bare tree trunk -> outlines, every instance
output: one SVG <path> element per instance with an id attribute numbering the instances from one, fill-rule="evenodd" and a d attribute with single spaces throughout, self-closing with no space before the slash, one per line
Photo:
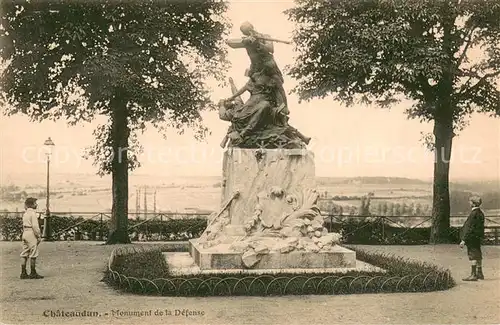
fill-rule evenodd
<path id="1" fill-rule="evenodd" d="M 111 116 L 112 129 L 111 131 L 113 152 L 114 154 L 112 164 L 112 212 L 110 234 L 106 244 L 131 243 L 128 232 L 128 159 L 127 150 L 130 131 L 128 127 L 127 116 L 126 103 L 117 101 L 111 105 L 113 110 Z"/>
<path id="2" fill-rule="evenodd" d="M 429 241 L 431 244 L 450 243 L 450 206 L 449 173 L 452 144 L 454 134 L 453 130 L 454 104 L 453 96 L 454 90 L 453 86 L 454 82 L 454 53 L 452 33 L 456 16 L 450 14 L 448 19 L 442 21 L 443 29 L 443 52 L 448 59 L 443 63 L 443 72 L 442 77 L 437 86 L 437 92 L 436 111 L 434 115 L 435 156 L 434 167 L 433 192 L 432 223 L 431 232 Z"/>
<path id="3" fill-rule="evenodd" d="M 450 203 L 449 180 L 449 172 L 452 144 L 452 140 L 454 135 L 452 127 L 449 123 L 443 123 L 436 118 L 434 127 L 435 143 L 435 157 L 434 168 L 433 191 L 432 224 L 429 244 L 448 243 L 450 240 Z"/>

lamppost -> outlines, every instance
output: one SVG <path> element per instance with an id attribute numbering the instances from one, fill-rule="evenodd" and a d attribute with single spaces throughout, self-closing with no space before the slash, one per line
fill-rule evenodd
<path id="1" fill-rule="evenodd" d="M 46 149 L 47 165 L 47 170 L 46 193 L 46 214 L 44 220 L 44 226 L 43 237 L 47 242 L 52 240 L 51 236 L 50 221 L 50 158 L 52 153 L 52 149 L 55 145 L 50 137 L 43 143 Z"/>

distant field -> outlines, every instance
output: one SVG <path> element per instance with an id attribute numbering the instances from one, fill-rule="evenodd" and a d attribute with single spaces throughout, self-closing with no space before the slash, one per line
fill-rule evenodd
<path id="1" fill-rule="evenodd" d="M 156 211 L 164 211 L 181 212 L 189 210 L 214 210 L 218 207 L 220 200 L 220 189 L 211 187 L 204 188 L 157 188 Z M 57 211 L 88 212 L 100 211 L 99 212 L 111 212 L 111 190 L 105 191 L 93 192 L 83 195 L 71 195 L 71 193 L 57 194 L 51 197 L 51 211 Z M 22 202 L 17 203 L 0 201 L 1 208 L 9 211 L 22 210 Z M 129 210 L 135 213 L 136 205 L 136 194 L 134 190 L 129 197 Z M 154 206 L 154 198 L 151 190 L 147 198 L 147 203 L 148 211 L 152 213 Z M 141 211 L 144 209 L 144 195 L 140 196 Z M 40 208 L 44 207 L 45 200 L 41 199 L 39 203 Z"/>
<path id="2" fill-rule="evenodd" d="M 318 191 L 326 191 L 332 195 L 344 195 L 348 196 L 361 195 L 365 195 L 371 191 L 376 197 L 381 196 L 420 196 L 429 194 L 432 189 L 432 184 L 406 184 L 402 185 L 398 184 L 336 184 L 335 185 L 323 186 L 318 187 Z"/>
<path id="3" fill-rule="evenodd" d="M 167 212 L 184 212 L 213 211 L 219 209 L 221 197 L 220 177 L 171 177 L 148 175 L 131 175 L 129 182 L 129 212 L 136 212 L 137 189 L 148 185 L 147 210 L 153 212 L 154 202 L 153 193 L 156 189 L 156 211 Z M 370 193 L 374 196 L 371 202 L 371 210 L 376 211 L 378 204 L 384 202 L 403 205 L 419 204 L 423 207 L 432 203 L 432 184 L 427 182 L 409 179 L 373 178 L 342 179 L 338 178 L 318 178 L 318 190 L 323 196 L 338 197 L 332 202 L 343 207 L 359 207 L 360 202 L 359 198 Z M 111 212 L 111 194 L 109 177 L 101 178 L 95 175 L 68 175 L 54 174 L 50 190 L 58 193 L 51 196 L 51 210 L 65 212 Z M 45 189 L 44 182 L 44 175 L 32 175 L 18 176 L 4 179 L 1 186 L 16 185 L 30 194 L 38 197 L 40 209 L 43 210 L 45 203 L 42 193 Z M 23 206 L 22 201 L 16 202 L 9 202 L 1 198 L 0 203 L 1 208 L 9 211 L 22 210 Z M 140 198 L 141 213 L 144 209 L 144 191 Z M 486 211 L 489 215 L 500 214 L 500 209 Z M 367 184 L 359 181 L 359 179 L 366 181 L 378 182 L 375 184 Z M 460 184 L 460 190 L 467 189 L 466 185 Z M 491 184 L 486 188 L 490 190 Z"/>
<path id="4" fill-rule="evenodd" d="M 216 179 L 208 181 L 189 184 L 163 183 L 157 182 L 157 186 L 149 184 L 147 202 L 148 211 L 153 211 L 154 204 L 153 199 L 153 191 L 157 190 L 156 207 L 157 211 L 173 211 L 177 212 L 198 210 L 215 210 L 219 207 L 221 198 L 221 190 Z M 54 185 L 54 191 L 65 193 L 59 193 L 51 197 L 51 211 L 69 211 L 76 212 L 111 211 L 111 190 L 99 184 L 91 183 L 87 180 L 75 180 L 71 183 Z M 399 187 L 391 187 L 387 184 L 365 185 L 344 184 L 337 186 L 323 187 L 317 188 L 321 192 L 327 191 L 329 195 L 361 197 L 372 191 L 376 196 L 388 197 L 395 202 L 414 202 L 417 200 L 411 198 L 405 199 L 400 197 L 411 196 L 421 196 L 427 194 L 424 186 L 414 186 L 406 189 Z M 136 201 L 136 192 L 135 187 L 131 186 L 129 198 L 129 210 L 135 213 Z M 23 205 L 10 202 L 0 202 L 3 209 L 12 210 L 21 209 Z M 359 200 L 334 201 L 344 206 L 359 205 Z M 144 191 L 140 198 L 141 209 L 144 209 Z M 81 186 L 75 186 L 76 181 L 81 182 Z M 424 199 L 419 199 L 418 202 L 428 202 Z M 40 207 L 45 203 L 42 197 Z"/>

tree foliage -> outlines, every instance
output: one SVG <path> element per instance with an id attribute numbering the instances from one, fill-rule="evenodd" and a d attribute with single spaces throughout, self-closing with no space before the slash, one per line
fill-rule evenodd
<path id="1" fill-rule="evenodd" d="M 500 2 L 496 0 L 370 0 L 363 1 L 336 0 L 297 0 L 295 7 L 287 12 L 291 20 L 297 24 L 294 39 L 298 56 L 295 64 L 289 71 L 300 83 L 294 90 L 303 100 L 331 96 L 349 105 L 359 101 L 387 108 L 402 99 L 408 99 L 413 103 L 405 110 L 409 118 L 434 123 L 433 135 L 427 135 L 424 139 L 435 152 L 433 194 L 433 224 L 430 243 L 446 242 L 449 237 L 450 215 L 449 171 L 453 136 L 466 126 L 472 112 L 483 112 L 500 117 Z"/>
<path id="2" fill-rule="evenodd" d="M 447 93 L 448 77 L 452 82 L 451 97 L 455 127 L 460 128 L 473 110 L 500 115 L 500 93 L 497 82 L 500 72 L 500 2 L 493 0 L 412 0 L 374 0 L 360 1 L 338 0 L 297 0 L 297 6 L 287 12 L 291 20 L 297 24 L 294 39 L 298 56 L 295 64 L 291 69 L 291 75 L 299 80 L 299 85 L 295 90 L 305 100 L 317 97 L 334 96 L 345 103 L 352 104 L 356 99 L 385 107 L 394 103 L 403 97 L 414 101 L 414 105 L 407 109 L 408 116 L 430 122 L 436 117 L 437 107 L 442 95 Z"/>
<path id="3" fill-rule="evenodd" d="M 173 127 L 182 132 L 185 126 L 196 129 L 199 137 L 207 131 L 202 125 L 200 112 L 212 105 L 205 82 L 209 77 L 221 80 L 226 63 L 223 40 L 228 24 L 224 16 L 227 4 L 214 0 L 188 2 L 155 0 L 135 1 L 114 0 L 94 1 L 31 1 L 6 0 L 1 3 L 0 55 L 6 66 L 2 73 L 2 98 L 7 101 L 6 114 L 25 114 L 35 121 L 62 118 L 73 124 L 92 120 L 99 116 L 106 116 L 109 122 L 95 129 L 96 143 L 88 152 L 98 167 L 100 174 L 111 173 L 113 202 L 111 228 L 107 243 L 129 243 L 128 228 L 128 170 L 138 166 L 137 155 L 141 149 L 137 139 L 137 133 L 145 130 L 147 123 L 157 128 Z"/>
<path id="4" fill-rule="evenodd" d="M 101 115 L 111 116 L 114 100 L 118 98 L 124 107 L 131 136 L 129 144 L 132 149 L 140 149 L 134 137 L 149 124 L 161 129 L 172 126 L 182 132 L 184 127 L 196 128 L 198 136 L 203 136 L 205 130 L 201 123 L 200 111 L 212 105 L 205 82 L 208 77 L 220 80 L 227 65 L 222 39 L 229 24 L 224 16 L 227 4 L 214 0 L 190 2 L 150 0 L 142 1 L 64 1 L 60 0 L 42 1 L 4 0 L 1 5 L 0 55 L 6 67 L 3 71 L 1 84 L 4 97 L 7 101 L 6 114 L 25 114 L 35 121 L 64 118 L 72 124 L 90 121 Z M 103 152 L 103 145 L 111 145 L 110 124 L 100 126 L 95 132 L 98 142 L 88 152 L 95 157 L 101 172 L 108 173 L 111 167 Z M 130 168 L 137 166 L 138 160 L 130 158 Z M 138 150 L 131 152 L 131 158 Z"/>

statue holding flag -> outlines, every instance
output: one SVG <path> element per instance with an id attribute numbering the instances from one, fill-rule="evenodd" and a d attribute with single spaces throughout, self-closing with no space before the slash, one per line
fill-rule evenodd
<path id="1" fill-rule="evenodd" d="M 238 90 L 231 78 L 230 80 L 233 96 L 219 103 L 219 115 L 221 119 L 232 123 L 227 135 L 221 144 L 222 148 L 226 146 L 229 139 L 231 146 L 243 148 L 285 148 L 290 149 L 303 148 L 309 143 L 310 139 L 288 124 L 288 117 L 289 113 L 286 95 L 283 85 L 284 81 L 283 75 L 275 61 L 273 42 L 290 43 L 272 38 L 268 35 L 258 33 L 248 21 L 241 25 L 240 29 L 245 36 L 240 39 L 232 39 L 225 42 L 232 48 L 245 48 L 250 59 L 250 67 L 245 74 L 249 79 L 245 86 Z M 246 92 L 250 92 L 250 97 L 244 104 L 240 96 Z"/>

